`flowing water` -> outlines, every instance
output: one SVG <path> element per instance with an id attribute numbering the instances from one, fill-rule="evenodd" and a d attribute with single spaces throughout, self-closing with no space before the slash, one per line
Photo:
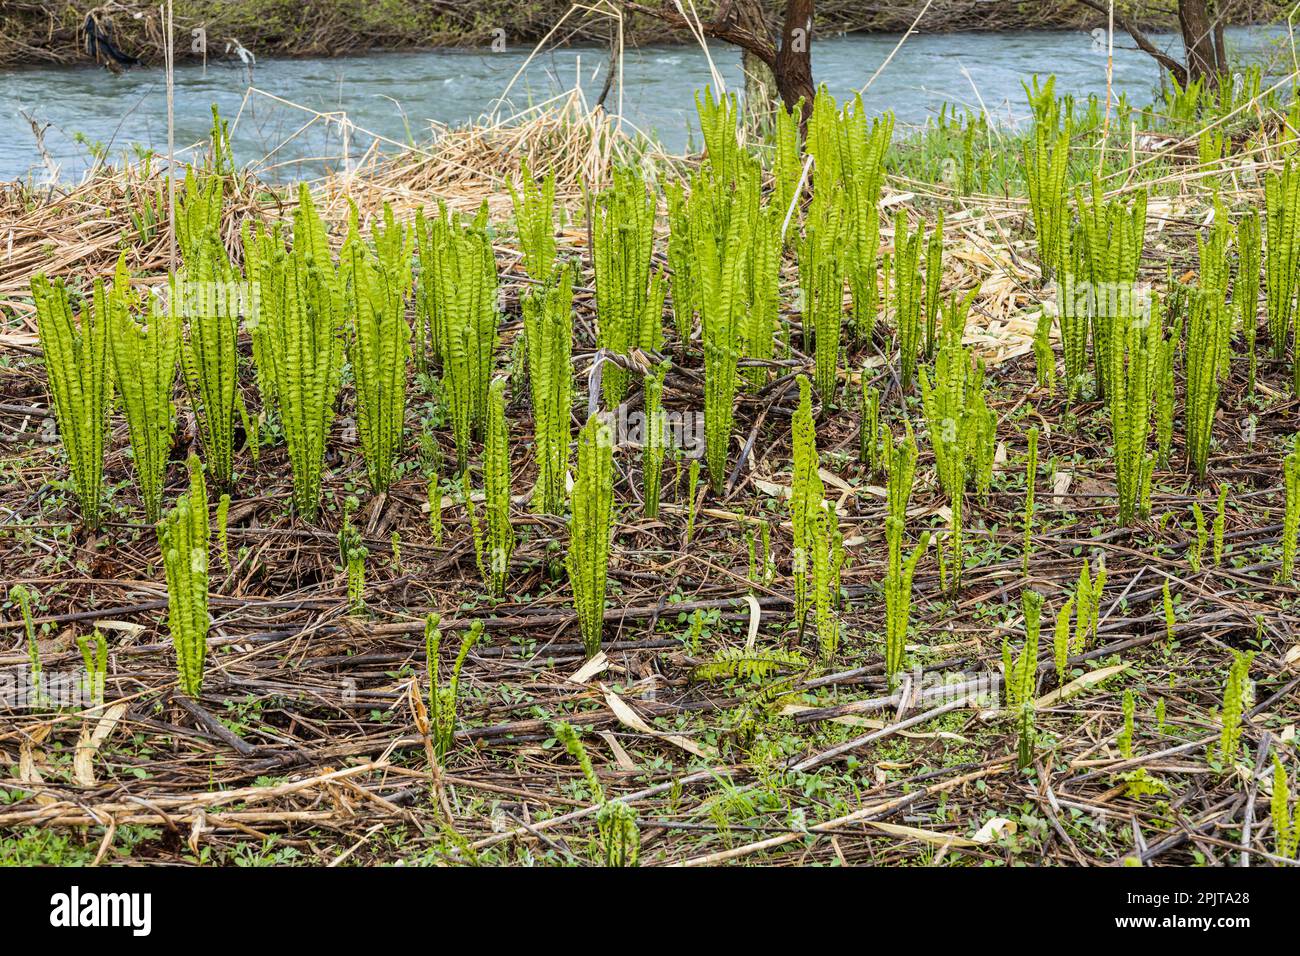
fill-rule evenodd
<path id="1" fill-rule="evenodd" d="M 178 150 L 206 139 L 214 101 L 235 127 L 231 142 L 239 162 L 259 162 L 267 175 L 283 179 L 312 174 L 362 156 L 378 136 L 400 144 L 429 138 L 428 120 L 451 125 L 473 120 L 494 109 L 502 117 L 580 86 L 591 103 L 605 86 L 608 55 L 603 49 L 587 48 L 547 52 L 528 61 L 529 50 L 434 50 L 334 58 L 259 60 L 251 74 L 237 63 L 186 64 L 176 70 L 175 117 Z M 901 123 L 921 124 L 945 103 L 987 112 L 995 122 L 1016 122 L 1027 111 L 1022 83 L 1035 73 L 1057 75 L 1057 93 L 1105 93 L 1107 52 L 1103 35 L 1073 32 L 1007 32 L 911 36 L 871 86 L 864 100 L 871 111 L 893 110 Z M 46 125 L 45 146 L 64 180 L 76 179 L 99 153 L 115 159 L 138 146 L 166 153 L 166 84 L 162 69 L 137 69 L 119 76 L 88 66 L 24 68 L 0 73 L 0 180 L 48 178 L 26 114 Z M 673 151 L 692 144 L 693 92 L 711 81 L 709 62 L 698 47 L 650 47 L 628 51 L 622 62 L 622 94 L 616 85 L 605 103 L 636 128 L 656 136 Z M 897 35 L 858 35 L 819 39 L 813 49 L 815 79 L 840 97 L 864 86 L 896 45 Z M 1117 36 L 1113 84 L 1137 105 L 1159 93 L 1159 71 L 1154 61 Z M 1228 31 L 1234 57 L 1243 63 L 1278 56 L 1285 35 L 1276 28 L 1239 28 Z M 736 48 L 716 45 L 711 56 L 730 89 L 742 82 Z M 1177 56 L 1181 46 L 1174 37 L 1156 36 L 1156 43 Z M 319 119 L 317 113 L 346 114 L 347 123 Z M 381 139 L 380 148 L 397 148 Z"/>

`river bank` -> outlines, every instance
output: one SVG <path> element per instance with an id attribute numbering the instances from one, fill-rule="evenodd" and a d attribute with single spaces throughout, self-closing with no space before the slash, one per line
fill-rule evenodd
<path id="1" fill-rule="evenodd" d="M 237 56 L 241 48 L 257 56 L 335 56 L 383 50 L 407 50 L 434 47 L 486 48 L 534 43 L 548 34 L 572 7 L 570 0 L 482 0 L 472 3 L 435 1 L 418 4 L 389 0 L 233 0 L 215 5 L 207 0 L 176 0 L 177 56 L 183 59 L 217 59 Z M 69 0 L 11 1 L 0 15 L 0 67 L 88 62 L 87 32 L 94 32 L 104 60 L 155 63 L 161 59 L 162 34 L 157 3 L 131 1 L 95 8 L 92 29 L 86 4 Z M 1030 3 L 1006 0 L 935 0 L 920 26 L 925 32 L 1080 29 L 1104 25 L 1104 18 L 1073 0 L 1042 0 Z M 850 32 L 895 32 L 907 29 L 917 14 L 917 5 L 903 0 L 889 0 L 868 6 L 856 0 L 832 0 L 818 4 L 818 29 L 823 35 Z M 605 41 L 617 30 L 614 19 L 596 14 L 572 14 L 552 39 L 565 43 Z M 630 15 L 623 22 L 624 41 L 629 44 L 670 43 L 690 39 L 651 17 Z M 1248 0 L 1235 6 L 1234 24 L 1273 22 L 1285 14 L 1279 0 Z M 1147 29 L 1174 29 L 1176 19 L 1170 11 L 1154 9 L 1132 13 L 1135 22 Z M 781 0 L 764 0 L 775 11 Z"/>

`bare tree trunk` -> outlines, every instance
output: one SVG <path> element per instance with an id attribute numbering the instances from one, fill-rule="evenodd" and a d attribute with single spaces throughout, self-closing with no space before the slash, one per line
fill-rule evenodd
<path id="1" fill-rule="evenodd" d="M 774 106 L 779 95 L 775 76 L 770 65 L 753 51 L 742 47 L 742 67 L 745 77 L 745 118 L 747 126 L 761 136 L 773 125 Z M 758 37 L 765 38 L 771 43 L 771 31 L 767 21 L 761 0 L 734 0 L 733 9 L 738 26 Z"/>
<path id="2" fill-rule="evenodd" d="M 774 72 L 781 97 L 788 108 L 793 110 L 801 98 L 803 102 L 803 115 L 805 122 L 810 115 L 815 94 L 811 63 L 811 49 L 814 5 L 814 0 L 787 0 L 785 16 L 781 32 L 781 46 L 776 55 Z"/>
<path id="3" fill-rule="evenodd" d="M 1207 88 L 1217 86 L 1220 69 L 1220 55 L 1216 48 L 1216 37 L 1215 20 L 1211 17 L 1207 0 L 1178 0 L 1179 21 L 1185 49 L 1185 59 L 1190 83 L 1201 79 Z M 1218 35 L 1223 34 L 1220 27 Z"/>

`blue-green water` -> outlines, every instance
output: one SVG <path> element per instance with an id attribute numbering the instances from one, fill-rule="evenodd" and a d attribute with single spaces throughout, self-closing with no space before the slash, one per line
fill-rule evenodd
<path id="1" fill-rule="evenodd" d="M 526 48 L 502 52 L 445 50 L 377 54 L 335 59 L 259 60 L 250 80 L 258 89 L 321 112 L 344 111 L 349 122 L 348 153 L 354 162 L 373 143 L 372 133 L 400 142 L 427 140 L 431 121 L 453 125 L 478 118 L 493 106 L 528 56 Z M 945 102 L 988 112 L 996 122 L 1014 122 L 1027 112 L 1021 83 L 1035 73 L 1056 73 L 1058 93 L 1104 93 L 1106 81 L 1105 47 L 1090 34 L 1069 32 L 912 35 L 864 97 L 871 111 L 893 110 L 902 123 L 921 124 Z M 141 68 L 117 77 L 95 67 L 41 68 L 0 71 L 0 180 L 47 177 L 24 111 L 50 126 L 44 138 L 63 180 L 75 180 L 91 163 L 92 143 L 117 158 L 134 144 L 166 152 L 166 102 L 163 70 Z M 246 96 L 250 77 L 242 67 L 214 63 L 177 68 L 175 106 L 178 149 L 206 138 L 212 102 L 232 121 L 244 106 L 231 140 L 239 162 L 256 162 L 270 154 L 271 174 L 281 178 L 315 174 L 323 163 L 339 165 L 344 151 L 343 124 L 318 121 L 298 132 L 313 116 L 258 94 Z M 626 122 L 680 151 L 691 142 L 694 91 L 711 81 L 707 61 L 698 46 L 629 49 L 623 63 L 622 113 Z M 607 52 L 591 48 L 550 51 L 533 59 L 500 109 L 502 117 L 580 85 L 592 103 L 605 83 Z M 851 35 L 817 40 L 814 45 L 814 77 L 841 97 L 863 86 L 898 42 L 897 35 Z M 1160 84 L 1155 62 L 1117 36 L 1114 85 L 1135 103 L 1149 102 Z M 1228 32 L 1234 55 L 1247 61 L 1266 57 L 1282 35 L 1277 28 L 1239 28 Z M 742 83 L 736 48 L 714 45 L 712 57 L 730 87 Z M 1177 56 L 1180 44 L 1172 37 L 1154 38 Z M 606 101 L 612 111 L 620 104 L 617 89 Z"/>

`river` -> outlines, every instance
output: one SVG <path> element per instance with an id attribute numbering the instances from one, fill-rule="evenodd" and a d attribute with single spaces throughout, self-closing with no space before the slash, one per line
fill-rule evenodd
<path id="1" fill-rule="evenodd" d="M 206 138 L 213 101 L 228 120 L 240 115 L 231 142 L 240 163 L 259 163 L 271 178 L 290 179 L 317 174 L 323 164 L 343 161 L 345 123 L 328 123 L 281 100 L 324 113 L 341 111 L 347 115 L 347 153 L 352 162 L 379 136 L 401 143 L 428 139 L 428 120 L 454 125 L 475 119 L 492 109 L 530 56 L 528 49 L 432 50 L 334 58 L 259 60 L 251 75 L 240 65 L 187 63 L 176 70 L 175 111 L 178 149 Z M 985 109 L 997 123 L 1015 123 L 1027 111 L 1021 83 L 1035 73 L 1057 75 L 1057 92 L 1104 93 L 1107 61 L 1104 35 L 1073 32 L 1007 32 L 999 33 L 912 35 L 875 81 L 864 98 L 870 111 L 893 110 L 902 124 L 922 124 L 946 102 L 971 110 Z M 138 146 L 166 152 L 166 83 L 162 69 L 134 69 L 118 77 L 94 66 L 24 68 L 0 71 L 0 180 L 47 178 L 26 113 L 46 125 L 45 146 L 64 180 L 74 180 L 87 169 L 96 151 L 116 160 Z M 709 65 L 699 46 L 649 47 L 627 51 L 622 64 L 622 115 L 630 126 L 658 137 L 670 150 L 681 151 L 696 141 L 692 92 L 710 81 Z M 550 51 L 531 59 L 498 109 L 502 117 L 580 86 L 592 101 L 604 85 L 608 53 L 595 47 Z M 814 41 L 814 78 L 840 97 L 862 87 L 896 46 L 899 36 L 853 34 Z M 1150 102 L 1160 85 L 1157 65 L 1123 36 L 1117 36 L 1113 83 L 1136 104 Z M 1285 31 L 1269 28 L 1232 28 L 1228 34 L 1235 61 L 1248 62 L 1279 54 Z M 739 57 L 734 47 L 714 45 L 711 55 L 729 87 L 741 83 Z M 1180 44 L 1173 36 L 1155 36 L 1156 43 L 1178 56 Z M 612 111 L 620 106 L 617 88 L 606 101 Z"/>

